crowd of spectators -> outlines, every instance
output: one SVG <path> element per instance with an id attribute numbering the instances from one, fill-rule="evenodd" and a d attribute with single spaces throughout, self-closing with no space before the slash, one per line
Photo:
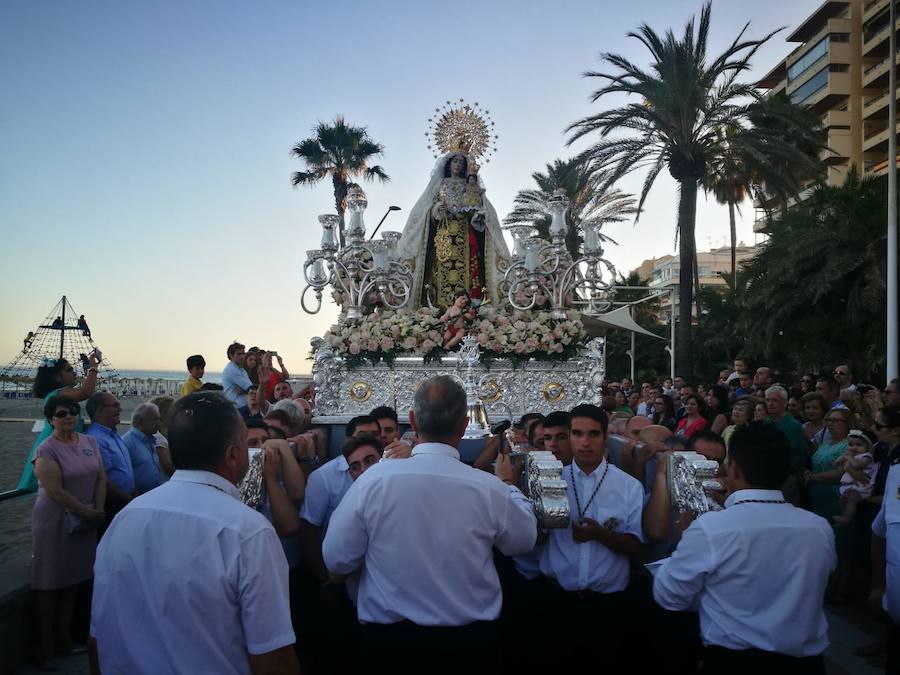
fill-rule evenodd
<path id="1" fill-rule="evenodd" d="M 34 472 L 40 485 L 33 516 L 34 558 L 32 569 L 40 666 L 53 669 L 57 655 L 82 651 L 70 632 L 76 588 L 96 575 L 91 635 L 95 638 L 100 662 L 120 669 L 144 652 L 115 647 L 132 618 L 98 574 L 114 574 L 111 565 L 132 564 L 119 557 L 126 536 L 120 515 L 134 502 L 147 512 L 128 521 L 128 542 L 168 541 L 161 521 L 175 528 L 191 507 L 179 495 L 217 467 L 210 486 L 228 496 L 247 470 L 239 446 L 262 453 L 264 496 L 258 510 L 275 534 L 263 536 L 264 523 L 235 516 L 240 523 L 217 520 L 218 528 L 237 528 L 231 555 L 244 555 L 261 570 L 239 573 L 238 605 L 244 592 L 256 627 L 238 624 L 206 636 L 211 644 L 231 640 L 227 650 L 208 660 L 203 653 L 178 653 L 177 644 L 158 649 L 147 663 L 196 673 L 237 657 L 233 640 L 240 640 L 251 668 L 274 664 L 272 672 L 295 672 L 297 662 L 312 673 L 347 672 L 362 666 L 356 600 L 358 577 L 336 578 L 322 555 L 330 520 L 357 478 L 384 459 L 404 460 L 413 455 L 417 435 L 404 429 L 407 414 L 382 405 L 330 432 L 346 437 L 341 454 L 330 459 L 328 434 L 311 423 L 315 392 L 310 386 L 294 391 L 281 355 L 235 342 L 227 347 L 221 386 L 203 383 L 206 362 L 201 355 L 189 356 L 181 399 L 161 397 L 140 404 L 132 411 L 129 432 L 119 435 L 121 404 L 111 393 L 95 391 L 95 364 L 79 387 L 65 362 L 54 363 L 39 373 L 48 431 L 35 447 Z M 723 490 L 710 496 L 725 504 L 734 439 L 746 444 L 746 430 L 763 428 L 777 437 L 765 447 L 785 447 L 787 476 L 779 488 L 787 502 L 822 517 L 833 531 L 837 561 L 824 598 L 828 604 L 863 604 L 878 588 L 869 575 L 872 526 L 884 497 L 888 468 L 900 458 L 900 382 L 893 380 L 883 389 L 856 381 L 848 365 L 838 365 L 830 374 L 805 374 L 796 381 L 784 381 L 768 366 L 750 369 L 747 359 L 739 358 L 713 382 L 689 382 L 680 376 L 633 383 L 630 378 L 602 383 L 603 447 L 592 449 L 586 435 L 602 418 L 586 409 L 574 416 L 566 411 L 524 414 L 513 426 L 513 439 L 520 449 L 550 450 L 570 471 L 576 484 L 576 455 L 597 452 L 618 470 L 611 482 L 637 510 L 628 515 L 628 534 L 606 542 L 614 556 L 614 575 L 599 561 L 593 586 L 635 590 L 644 577 L 633 567 L 671 555 L 693 517 L 673 513 L 664 469 L 669 452 L 692 449 L 717 463 Z M 541 560 L 498 556 L 497 569 L 505 594 L 500 626 L 514 636 L 514 608 L 547 600 L 546 594 L 530 595 L 538 579 L 577 587 L 583 571 L 569 579 L 552 562 L 565 559 L 568 544 L 552 533 Z M 701 658 L 699 628 L 684 619 L 671 633 L 686 636 L 681 653 L 662 672 L 689 672 Z M 473 467 L 500 474 L 507 471 L 499 437 L 487 441 Z M 262 561 L 259 550 L 247 554 L 242 538 L 248 532 L 281 546 L 285 565 Z M 240 443 L 201 420 L 228 401 Z M 634 618 L 647 594 L 623 596 L 632 605 L 591 605 Z M 180 626 L 192 617 L 168 618 L 162 596 L 140 611 Z M 604 630 L 628 644 L 626 624 L 606 621 Z M 882 659 L 886 644 L 861 645 L 862 655 Z M 511 655 L 504 666 L 511 672 L 529 664 Z M 587 618 L 586 606 L 574 601 L 566 611 Z M 752 464 L 746 449 L 735 446 L 734 460 Z M 280 576 L 284 570 L 285 580 L 270 587 L 258 575 Z M 92 423 L 82 434 L 81 401 Z M 220 598 L 209 611 L 235 609 Z M 593 530 L 578 531 L 576 522 L 571 536 L 591 538 Z M 264 617 L 272 593 L 283 595 Z M 217 557 L 204 541 L 197 550 Z M 209 535 L 210 522 L 193 534 Z M 102 552 L 94 569 L 98 539 Z M 151 519 L 153 509 L 169 514 Z M 195 456 L 202 444 L 209 456 Z M 159 572 L 145 571 L 161 583 Z"/>

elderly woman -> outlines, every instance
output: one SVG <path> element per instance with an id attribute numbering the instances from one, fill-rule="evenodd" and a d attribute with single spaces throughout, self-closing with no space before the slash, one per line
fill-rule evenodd
<path id="1" fill-rule="evenodd" d="M 44 415 L 53 432 L 35 451 L 34 468 L 39 487 L 32 514 L 33 556 L 31 574 L 31 587 L 35 592 L 39 666 L 54 670 L 56 653 L 81 653 L 85 648 L 76 646 L 69 632 L 78 584 L 91 578 L 97 541 L 97 528 L 104 522 L 105 478 L 97 440 L 76 431 L 80 410 L 78 403 L 66 396 L 51 396 L 44 407 Z"/>
<path id="2" fill-rule="evenodd" d="M 726 427 L 722 433 L 723 440 L 725 441 L 727 450 L 730 445 L 730 441 L 733 434 L 737 429 L 749 425 L 753 418 L 754 402 L 748 398 L 744 398 L 735 402 L 731 409 L 731 418 L 732 424 Z"/>
<path id="3" fill-rule="evenodd" d="M 831 522 L 833 517 L 840 514 L 839 484 L 844 470 L 834 468 L 835 460 L 846 452 L 848 447 L 847 434 L 856 426 L 856 418 L 850 410 L 838 407 L 830 410 L 824 420 L 829 433 L 829 438 L 821 443 L 811 459 L 813 469 L 804 473 L 805 482 L 809 489 L 812 511 Z"/>
<path id="4" fill-rule="evenodd" d="M 811 445 L 814 450 L 818 448 L 825 439 L 827 431 L 825 423 L 825 416 L 829 408 L 828 403 L 824 396 L 817 392 L 811 392 L 804 395 L 801 399 L 804 416 L 807 421 L 802 425 L 805 434 Z"/>

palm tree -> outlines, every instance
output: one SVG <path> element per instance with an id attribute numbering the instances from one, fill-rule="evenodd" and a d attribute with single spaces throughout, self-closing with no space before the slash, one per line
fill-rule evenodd
<path id="1" fill-rule="evenodd" d="M 382 155 L 384 148 L 369 137 L 366 128 L 349 126 L 339 114 L 332 124 L 320 122 L 313 128 L 314 136 L 301 141 L 292 148 L 291 155 L 303 160 L 307 167 L 307 171 L 297 171 L 292 174 L 292 186 L 313 185 L 330 175 L 333 183 L 336 209 L 340 217 L 339 230 L 340 245 L 344 246 L 344 222 L 345 200 L 351 177 L 361 177 L 368 181 L 377 178 L 383 183 L 391 180 L 380 165 L 368 166 L 371 158 Z"/>
<path id="2" fill-rule="evenodd" d="M 729 126 L 745 126 L 749 110 L 743 101 L 759 97 L 752 84 L 738 82 L 737 78 L 750 67 L 750 59 L 775 31 L 758 40 L 743 39 L 748 23 L 723 53 L 713 59 L 707 59 L 707 48 L 711 8 L 708 2 L 701 11 L 699 26 L 693 18 L 686 26 L 680 40 L 670 29 L 662 37 L 645 23 L 629 34 L 647 47 L 653 59 L 647 72 L 620 55 L 605 53 L 600 58 L 615 69 L 613 73 L 589 72 L 584 75 L 605 80 L 606 84 L 592 94 L 592 102 L 608 94 L 637 95 L 642 100 L 580 119 L 567 129 L 572 132 L 569 143 L 597 131 L 602 138 L 582 155 L 596 168 L 610 170 L 610 180 L 616 180 L 637 168 L 648 168 L 638 203 L 637 217 L 650 190 L 661 171 L 666 168 L 680 186 L 677 226 L 680 258 L 678 368 L 685 376 L 693 376 L 691 324 L 697 190 L 719 145 L 718 129 Z M 613 139 L 610 134 L 623 131 L 624 135 Z"/>
<path id="3" fill-rule="evenodd" d="M 745 297 L 747 323 L 751 326 L 749 352 L 759 354 L 778 350 L 795 367 L 811 371 L 848 358 L 870 372 L 884 366 L 885 358 L 882 346 L 885 327 L 886 262 L 885 235 L 887 180 L 883 177 L 861 179 L 852 168 L 843 186 L 818 186 L 806 200 L 778 217 L 777 224 L 757 255 L 745 264 L 750 291 Z"/>
<path id="4" fill-rule="evenodd" d="M 587 161 L 577 158 L 565 160 L 557 159 L 551 164 L 547 164 L 545 173 L 535 171 L 531 176 L 539 188 L 520 190 L 514 198 L 514 208 L 504 220 L 505 225 L 531 225 L 536 227 L 540 236 L 548 238 L 550 218 L 546 209 L 548 199 L 560 188 L 564 191 L 570 203 L 566 216 L 567 224 L 566 244 L 571 256 L 578 257 L 579 229 L 586 222 L 608 223 L 621 221 L 635 213 L 635 200 L 628 194 L 616 189 L 611 189 L 606 174 L 590 170 Z"/>
<path id="5" fill-rule="evenodd" d="M 774 204 L 784 211 L 790 198 L 797 198 L 803 188 L 822 179 L 824 166 L 821 157 L 827 150 L 820 117 L 807 107 L 794 104 L 786 94 L 779 93 L 752 103 L 747 109 L 748 127 L 727 126 L 718 130 L 718 149 L 711 157 L 703 184 L 704 191 L 713 195 L 718 203 L 729 205 L 731 259 L 731 276 L 736 277 L 736 223 L 735 212 L 740 212 L 740 204 L 748 197 L 755 197 L 765 207 Z"/>

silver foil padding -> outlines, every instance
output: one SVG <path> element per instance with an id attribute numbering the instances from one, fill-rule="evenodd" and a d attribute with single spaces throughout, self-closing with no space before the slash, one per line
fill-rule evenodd
<path id="1" fill-rule="evenodd" d="M 567 494 L 567 483 L 562 476 L 563 465 L 551 452 L 533 450 L 517 453 L 524 457 L 523 490 L 532 503 L 539 524 L 546 529 L 568 528 L 570 521 L 570 512 Z"/>
<path id="2" fill-rule="evenodd" d="M 249 449 L 249 467 L 247 472 L 244 477 L 238 485 L 238 489 L 241 501 L 252 508 L 256 510 L 263 501 L 264 493 L 264 477 L 263 470 L 265 462 L 265 454 L 259 449 Z"/>
<path id="3" fill-rule="evenodd" d="M 722 508 L 706 494 L 706 490 L 721 490 L 722 486 L 715 478 L 719 464 L 696 452 L 674 452 L 668 455 L 666 476 L 672 506 L 682 513 L 689 512 L 699 514 Z"/>

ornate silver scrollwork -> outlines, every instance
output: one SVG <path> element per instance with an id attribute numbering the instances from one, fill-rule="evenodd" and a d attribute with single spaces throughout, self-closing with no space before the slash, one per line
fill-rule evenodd
<path id="1" fill-rule="evenodd" d="M 712 510 L 720 510 L 721 507 L 706 494 L 707 490 L 721 490 L 721 484 L 715 479 L 719 464 L 696 452 L 672 452 L 667 459 L 666 475 L 672 506 L 681 513 L 689 512 L 699 514 Z"/>

